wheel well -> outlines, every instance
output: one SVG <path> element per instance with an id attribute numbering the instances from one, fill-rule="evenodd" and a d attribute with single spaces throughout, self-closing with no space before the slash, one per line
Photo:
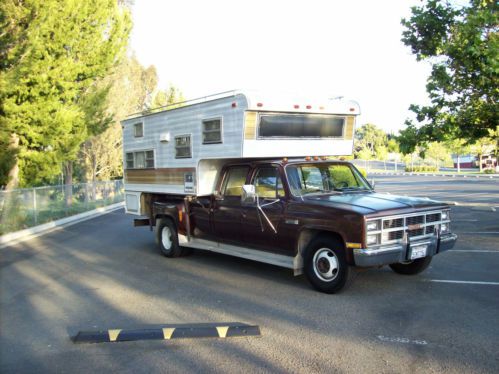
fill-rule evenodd
<path id="1" fill-rule="evenodd" d="M 177 224 L 175 220 L 171 215 L 163 214 L 157 214 L 155 217 L 155 222 L 156 222 L 160 219 L 167 219 L 171 221 L 174 225 L 176 228 L 177 226 Z"/>
<path id="2" fill-rule="evenodd" d="M 310 243 L 314 240 L 320 237 L 329 238 L 333 238 L 337 240 L 342 243 L 345 251 L 347 262 L 352 263 L 353 259 L 349 251 L 346 250 L 345 242 L 343 238 L 340 234 L 336 232 L 317 229 L 308 228 L 301 231 L 298 239 L 297 246 L 297 255 L 303 259 L 305 251 Z"/>

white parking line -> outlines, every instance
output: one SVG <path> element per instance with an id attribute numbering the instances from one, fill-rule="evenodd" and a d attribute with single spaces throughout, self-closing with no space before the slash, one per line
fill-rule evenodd
<path id="1" fill-rule="evenodd" d="M 445 283 L 462 284 L 467 284 L 484 285 L 488 285 L 499 286 L 499 282 L 489 282 L 471 281 L 467 281 L 447 280 L 442 280 L 430 279 L 425 280 L 429 282 L 441 283 Z"/>
<path id="2" fill-rule="evenodd" d="M 408 344 L 423 345 L 427 345 L 428 343 L 427 341 L 423 340 L 413 340 L 408 338 L 400 337 L 387 337 L 382 335 L 378 335 L 377 338 L 382 341 L 387 342 L 395 343 Z"/>
<path id="3" fill-rule="evenodd" d="M 487 232 L 457 232 L 460 234 L 482 234 L 480 235 L 486 234 L 499 235 L 499 232 L 495 232 L 489 231 L 491 232 L 485 231 Z"/>
<path id="4" fill-rule="evenodd" d="M 445 252 L 455 252 L 472 253 L 498 253 L 499 255 L 499 250 L 449 250 Z"/>

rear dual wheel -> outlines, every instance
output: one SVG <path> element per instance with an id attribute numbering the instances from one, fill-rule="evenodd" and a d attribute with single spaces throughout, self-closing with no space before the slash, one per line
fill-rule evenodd
<path id="1" fill-rule="evenodd" d="M 178 240 L 178 236 L 176 227 L 172 220 L 167 218 L 161 218 L 156 221 L 156 241 L 162 254 L 168 257 L 177 257 L 191 253 L 188 248 L 184 248 L 179 246 Z"/>

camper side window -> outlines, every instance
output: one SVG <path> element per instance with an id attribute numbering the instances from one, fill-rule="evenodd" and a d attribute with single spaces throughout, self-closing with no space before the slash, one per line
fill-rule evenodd
<path id="1" fill-rule="evenodd" d="M 141 121 L 140 123 L 136 123 L 133 125 L 134 131 L 134 137 L 143 137 L 143 124 Z"/>
<path id="2" fill-rule="evenodd" d="M 202 122 L 203 130 L 202 128 L 203 134 L 203 144 L 211 144 L 222 143 L 222 121 L 220 117 L 216 119 L 204 120 Z"/>
<path id="3" fill-rule="evenodd" d="M 142 151 L 132 152 L 126 153 L 126 169 L 131 169 L 154 168 L 154 151 L 150 150 L 146 151 Z"/>
<path id="4" fill-rule="evenodd" d="M 175 158 L 191 158 L 192 156 L 191 145 L 191 136 L 189 135 L 183 135 L 181 136 L 176 136 L 175 139 Z"/>

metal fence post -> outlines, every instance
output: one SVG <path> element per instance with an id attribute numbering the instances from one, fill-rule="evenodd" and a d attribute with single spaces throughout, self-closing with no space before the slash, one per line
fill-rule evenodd
<path id="1" fill-rule="evenodd" d="M 34 219 L 34 223 L 36 226 L 38 222 L 37 217 L 37 205 L 36 192 L 36 188 L 33 188 L 33 207 Z"/>

